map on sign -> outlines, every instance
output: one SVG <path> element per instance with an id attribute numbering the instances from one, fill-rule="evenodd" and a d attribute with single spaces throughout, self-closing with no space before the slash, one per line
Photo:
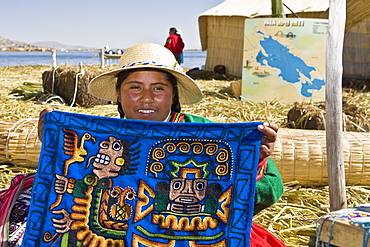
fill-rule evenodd
<path id="1" fill-rule="evenodd" d="M 265 19 L 247 19 L 245 23 L 245 33 L 243 59 L 242 82 L 242 100 L 249 100 L 257 102 L 277 100 L 283 102 L 321 101 L 325 100 L 325 60 L 326 46 L 327 20 L 323 19 L 279 19 L 281 18 Z"/>

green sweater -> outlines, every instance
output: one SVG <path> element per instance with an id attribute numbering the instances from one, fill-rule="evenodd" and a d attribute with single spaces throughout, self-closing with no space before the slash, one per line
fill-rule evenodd
<path id="1" fill-rule="evenodd" d="M 272 205 L 280 198 L 284 191 L 283 182 L 280 174 L 275 164 L 274 159 L 268 158 L 267 162 L 267 166 L 264 172 L 264 176 L 259 180 L 257 181 L 256 186 L 256 194 L 255 201 L 254 214 L 256 214 L 262 210 Z M 183 114 L 184 116 L 183 120 L 180 122 L 185 123 L 193 122 L 198 123 L 212 123 L 212 121 L 202 117 L 196 116 L 189 114 Z"/>
<path id="2" fill-rule="evenodd" d="M 272 205 L 280 198 L 284 191 L 284 188 L 282 178 L 275 164 L 274 160 L 268 157 L 267 166 L 264 175 L 261 179 L 257 181 L 256 186 L 256 196 L 254 208 L 254 214 L 258 213 L 262 210 Z"/>

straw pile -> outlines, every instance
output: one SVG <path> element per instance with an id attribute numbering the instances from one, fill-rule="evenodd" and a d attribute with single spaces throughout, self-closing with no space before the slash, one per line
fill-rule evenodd
<path id="1" fill-rule="evenodd" d="M 298 182 L 293 182 L 285 184 L 285 192 L 279 201 L 272 206 L 264 210 L 254 217 L 253 221 L 261 225 L 276 235 L 288 245 L 286 246 L 315 246 L 316 228 L 316 221 L 322 216 L 330 212 L 329 205 L 329 191 L 328 187 L 323 187 L 317 188 L 313 187 L 307 188 L 300 186 Z M 350 208 L 369 202 L 370 187 L 356 186 L 346 187 L 346 194 L 348 206 Z"/>

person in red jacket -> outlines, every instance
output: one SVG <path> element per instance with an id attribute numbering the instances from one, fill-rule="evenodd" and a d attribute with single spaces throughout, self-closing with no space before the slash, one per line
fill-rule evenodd
<path id="1" fill-rule="evenodd" d="M 175 27 L 171 27 L 169 31 L 169 35 L 166 41 L 165 46 L 167 48 L 173 53 L 176 59 L 179 64 L 182 62 L 181 59 L 181 55 L 185 46 L 185 45 L 181 37 L 177 32 L 177 30 Z"/>

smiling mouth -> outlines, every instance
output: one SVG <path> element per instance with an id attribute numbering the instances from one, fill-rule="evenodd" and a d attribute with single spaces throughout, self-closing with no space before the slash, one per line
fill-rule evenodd
<path id="1" fill-rule="evenodd" d="M 153 110 L 146 110 L 142 109 L 137 111 L 140 113 L 149 114 L 156 112 Z"/>
<path id="2" fill-rule="evenodd" d="M 98 153 L 96 156 L 95 160 L 93 160 L 97 163 L 104 164 L 104 165 L 108 165 L 110 161 L 110 157 L 109 156 L 104 154 Z"/>

